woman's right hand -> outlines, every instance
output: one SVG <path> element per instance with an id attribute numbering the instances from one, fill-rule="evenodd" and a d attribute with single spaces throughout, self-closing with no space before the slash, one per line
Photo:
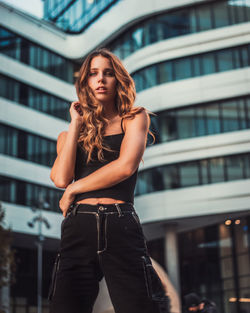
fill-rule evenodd
<path id="1" fill-rule="evenodd" d="M 71 122 L 75 122 L 80 126 L 82 125 L 83 121 L 83 113 L 81 107 L 81 105 L 79 101 L 75 101 L 71 103 L 70 110 Z"/>

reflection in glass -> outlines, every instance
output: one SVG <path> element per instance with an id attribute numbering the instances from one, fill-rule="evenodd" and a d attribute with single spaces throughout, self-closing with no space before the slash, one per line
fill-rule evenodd
<path id="1" fill-rule="evenodd" d="M 177 60 L 174 62 L 174 66 L 175 80 L 179 80 L 188 78 L 192 76 L 191 69 L 191 64 L 190 59 L 184 58 L 182 59 Z"/>
<path id="2" fill-rule="evenodd" d="M 224 224 L 220 224 L 219 227 L 219 236 L 220 240 L 219 241 L 220 255 L 221 259 L 223 257 L 228 257 L 232 255 L 232 242 L 231 238 L 230 227 L 229 227 Z"/>
<path id="3" fill-rule="evenodd" d="M 173 70 L 172 63 L 170 62 L 165 62 L 157 65 L 157 70 L 159 77 L 159 84 L 165 83 L 173 81 Z"/>
<path id="4" fill-rule="evenodd" d="M 228 180 L 230 181 L 240 179 L 242 179 L 243 175 L 243 165 L 244 167 L 243 159 L 239 156 L 235 156 L 235 157 L 231 159 L 229 157 L 226 161 L 227 170 Z"/>
<path id="5" fill-rule="evenodd" d="M 215 54 L 213 53 L 207 53 L 201 56 L 202 71 L 202 75 L 206 75 L 217 72 L 216 71 L 215 62 Z"/>
<path id="6" fill-rule="evenodd" d="M 227 1 L 215 1 L 208 3 L 200 3 L 184 9 L 183 8 L 148 18 L 142 22 L 140 22 L 135 26 L 130 27 L 122 36 L 120 34 L 110 45 L 112 51 L 117 51 L 122 43 L 124 37 L 131 33 L 134 38 L 134 32 L 137 32 L 137 27 L 141 28 L 141 31 L 144 32 L 142 44 L 135 45 L 133 40 L 130 44 L 134 46 L 134 48 L 127 50 L 131 53 L 143 47 L 159 41 L 184 35 L 226 26 L 250 21 L 250 7 L 247 1 L 239 3 L 240 0 L 229 0 Z"/>
<path id="7" fill-rule="evenodd" d="M 238 119 L 238 111 L 237 102 L 233 100 L 231 101 L 227 101 L 223 103 L 220 104 L 222 117 L 222 128 L 223 132 L 225 132 L 232 131 L 240 129 L 240 127 Z"/>
<path id="8" fill-rule="evenodd" d="M 230 70 L 234 69 L 233 58 L 233 56 L 232 51 L 228 50 L 223 50 L 221 51 L 217 51 L 217 55 L 218 69 L 219 72 L 224 71 Z"/>
<path id="9" fill-rule="evenodd" d="M 191 106 L 180 107 L 176 109 L 169 109 L 158 112 L 156 117 L 152 117 L 152 128 L 156 133 L 157 136 L 156 143 L 166 142 L 168 141 L 207 135 L 233 131 L 249 128 L 250 124 L 247 126 L 248 121 L 246 112 L 250 102 L 249 101 L 250 97 L 241 97 L 239 98 L 226 100 L 214 103 L 203 104 Z"/>
<path id="10" fill-rule="evenodd" d="M 228 6 L 227 2 L 223 2 L 219 3 L 217 2 L 214 6 L 214 11 L 213 9 L 214 15 L 215 28 L 222 27 L 226 26 L 230 24 L 228 10 Z"/>
<path id="11" fill-rule="evenodd" d="M 213 183 L 225 181 L 224 172 L 224 159 L 222 158 L 214 158 L 216 159 L 211 159 L 209 164 L 210 168 L 210 173 L 211 183 Z"/>
<path id="12" fill-rule="evenodd" d="M 199 171 L 198 164 L 195 162 L 187 162 L 186 164 L 182 164 L 180 167 L 179 171 L 180 181 L 180 186 L 182 187 L 186 187 L 195 185 L 199 185 Z"/>
<path id="13" fill-rule="evenodd" d="M 52 166 L 56 156 L 56 144 L 54 141 L 37 136 L 24 131 L 13 128 L 13 127 L 0 124 L 0 153 L 8 155 L 26 160 L 47 166 L 51 167 Z"/>
<path id="14" fill-rule="evenodd" d="M 54 211 L 60 211 L 58 204 L 63 192 L 59 190 L 52 188 L 45 187 L 30 183 L 25 182 L 20 180 L 13 179 L 1 176 L 0 179 L 0 192 L 1 200 L 6 202 L 15 203 L 28 206 L 32 206 L 37 205 L 38 194 L 41 189 L 45 196 L 46 201 L 51 205 L 47 210 Z"/>
<path id="15" fill-rule="evenodd" d="M 207 134 L 206 124 L 206 120 L 205 109 L 202 107 L 196 107 L 195 110 L 196 116 L 194 116 L 194 120 L 196 132 L 196 136 L 203 136 Z"/>
<path id="16" fill-rule="evenodd" d="M 6 98 L 15 102 L 19 104 L 22 104 L 39 111 L 44 112 L 65 120 L 65 119 L 69 120 L 69 102 L 51 95 L 15 80 L 9 77 L 0 74 L 0 97 Z"/>
<path id="17" fill-rule="evenodd" d="M 139 177 L 137 189 L 137 195 L 150 192 L 158 191 L 161 185 L 166 190 L 184 187 L 188 185 L 193 185 L 210 184 L 212 183 L 230 181 L 235 179 L 235 172 L 228 168 L 227 164 L 229 159 L 233 160 L 235 158 L 241 158 L 245 161 L 242 162 L 243 170 L 237 173 L 237 179 L 243 179 L 250 178 L 250 176 L 246 176 L 246 172 L 250 173 L 249 167 L 250 163 L 250 156 L 246 153 L 241 155 L 220 157 L 197 161 L 192 161 L 190 166 L 189 162 L 164 165 L 145 170 L 139 172 Z M 152 184 L 152 179 L 155 169 L 157 169 L 157 173 L 162 173 L 164 183 L 162 183 L 162 178 L 159 178 L 159 184 Z M 194 173 L 194 177 L 188 176 L 191 170 L 190 167 Z M 181 179 L 183 179 L 184 185 L 181 185 Z M 234 163 L 230 160 L 230 164 Z M 241 173 L 241 177 L 238 173 Z"/>
<path id="18" fill-rule="evenodd" d="M 161 169 L 163 174 L 164 184 L 165 189 L 172 189 L 179 188 L 179 175 L 177 166 L 173 165 L 171 166 L 166 166 Z"/>
<path id="19" fill-rule="evenodd" d="M 176 117 L 178 134 L 178 138 L 180 139 L 192 137 L 195 137 L 195 120 L 194 115 L 195 117 L 195 112 L 194 108 L 190 108 L 186 109 L 178 110 L 176 112 Z"/>
<path id="20" fill-rule="evenodd" d="M 32 42 L 20 37 L 12 32 L 1 27 L 0 28 L 0 52 L 8 56 L 31 66 L 45 72 L 57 77 L 68 82 L 73 83 L 73 71 L 74 63 L 58 55 L 51 51 L 39 46 Z"/>
<path id="21" fill-rule="evenodd" d="M 196 10 L 198 18 L 198 22 L 199 28 L 200 31 L 204 31 L 213 28 L 212 23 L 211 10 L 211 6 L 209 5 L 205 5 Z"/>
<path id="22" fill-rule="evenodd" d="M 221 132 L 219 112 L 219 106 L 218 104 L 214 104 L 205 107 L 207 119 L 207 126 L 208 134 L 214 134 L 219 133 Z"/>

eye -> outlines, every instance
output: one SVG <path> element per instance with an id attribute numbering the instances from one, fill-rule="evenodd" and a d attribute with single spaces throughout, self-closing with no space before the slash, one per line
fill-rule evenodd
<path id="1" fill-rule="evenodd" d="M 94 76 L 98 73 L 94 72 L 92 72 L 88 74 L 90 75 L 88 76 Z"/>
<path id="2" fill-rule="evenodd" d="M 104 73 L 108 76 L 114 76 L 114 72 L 111 70 L 109 70 Z"/>

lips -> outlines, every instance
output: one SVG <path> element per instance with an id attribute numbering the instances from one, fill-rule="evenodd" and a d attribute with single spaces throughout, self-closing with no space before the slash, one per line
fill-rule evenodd
<path id="1" fill-rule="evenodd" d="M 107 89 L 107 88 L 103 86 L 99 86 L 99 87 L 95 89 L 98 91 L 106 91 Z"/>

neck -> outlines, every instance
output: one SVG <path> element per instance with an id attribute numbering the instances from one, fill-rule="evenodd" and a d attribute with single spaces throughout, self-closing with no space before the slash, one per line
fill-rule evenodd
<path id="1" fill-rule="evenodd" d="M 112 105 L 106 105 L 102 106 L 104 107 L 104 117 L 109 120 L 111 120 L 116 117 L 118 113 L 117 109 L 116 109 L 114 104 Z"/>

